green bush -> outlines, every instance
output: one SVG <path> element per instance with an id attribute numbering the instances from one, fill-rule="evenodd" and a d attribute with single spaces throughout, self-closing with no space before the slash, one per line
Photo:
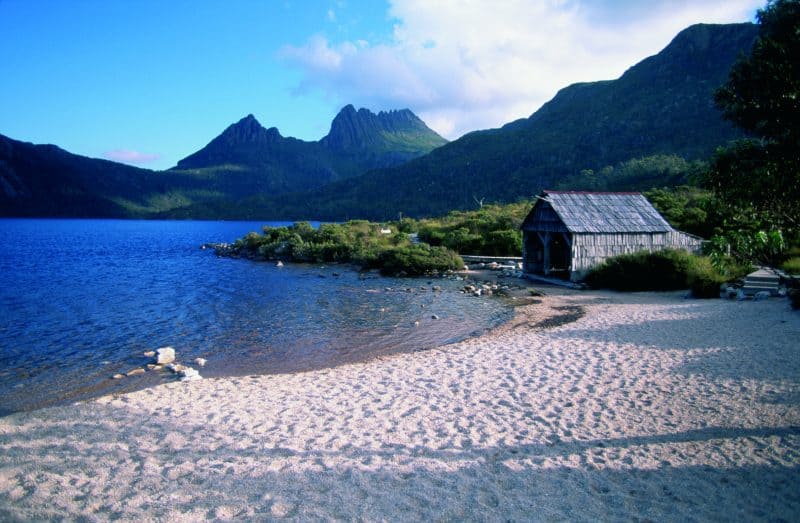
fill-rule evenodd
<path id="1" fill-rule="evenodd" d="M 645 251 L 613 257 L 589 273 L 585 282 L 594 288 L 605 288 L 622 291 L 664 291 L 690 288 L 694 296 L 700 298 L 718 297 L 721 284 L 731 279 L 717 271 L 708 257 L 699 257 L 682 250 L 665 250 L 651 253 Z"/>
<path id="2" fill-rule="evenodd" d="M 785 261 L 781 265 L 781 269 L 790 274 L 800 274 L 800 257 L 792 257 Z"/>
<path id="3" fill-rule="evenodd" d="M 520 230 L 510 230 L 499 230 L 488 233 L 483 251 L 485 255 L 502 256 L 521 256 L 522 252 L 522 234 Z"/>
<path id="4" fill-rule="evenodd" d="M 687 277 L 687 282 L 691 290 L 693 296 L 697 298 L 718 298 L 720 294 L 721 285 L 730 279 L 719 272 L 713 265 L 710 259 L 706 257 L 693 257 Z"/>
<path id="5" fill-rule="evenodd" d="M 457 253 L 442 247 L 432 247 L 422 244 L 405 247 L 388 249 L 379 254 L 377 262 L 383 275 L 400 275 L 417 276 L 450 270 L 456 270 L 463 267 L 463 261 Z"/>
<path id="6" fill-rule="evenodd" d="M 514 204 L 502 205 L 486 205 L 475 211 L 453 211 L 445 217 L 421 220 L 418 224 L 419 239 L 433 246 L 444 246 L 460 253 L 493 256 L 520 256 L 522 249 L 522 235 L 519 227 L 532 206 L 530 202 L 519 202 Z"/>

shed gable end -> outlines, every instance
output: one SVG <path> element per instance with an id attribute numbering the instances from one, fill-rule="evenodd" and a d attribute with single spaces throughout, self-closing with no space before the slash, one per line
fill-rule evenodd
<path id="1" fill-rule="evenodd" d="M 539 200 L 535 205 L 523 223 L 522 229 L 528 231 L 555 232 L 569 232 L 561 218 L 553 208 L 550 202 L 543 200 Z"/>

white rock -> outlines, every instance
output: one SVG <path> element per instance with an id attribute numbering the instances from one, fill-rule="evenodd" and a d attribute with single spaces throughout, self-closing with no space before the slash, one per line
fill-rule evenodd
<path id="1" fill-rule="evenodd" d="M 175 352 L 174 348 L 170 347 L 165 347 L 157 349 L 156 354 L 156 364 L 167 364 L 171 363 L 175 361 Z"/>
<path id="2" fill-rule="evenodd" d="M 190 367 L 184 367 L 179 373 L 180 381 L 193 381 L 197 380 L 202 379 L 202 377 L 197 370 Z"/>
<path id="3" fill-rule="evenodd" d="M 186 367 L 185 366 L 180 364 L 173 363 L 167 365 L 166 368 L 172 372 L 177 374 L 184 370 Z"/>
<path id="4" fill-rule="evenodd" d="M 284 267 L 284 265 L 282 261 L 278 260 L 276 264 L 276 267 Z"/>
<path id="5" fill-rule="evenodd" d="M 155 357 L 156 354 L 155 351 L 150 350 L 152 351 L 145 351 L 143 354 L 143 356 L 148 357 Z"/>
<path id="6" fill-rule="evenodd" d="M 146 372 L 145 369 L 141 368 L 136 368 L 126 373 L 126 376 L 130 377 L 136 375 L 143 374 Z"/>
<path id="7" fill-rule="evenodd" d="M 203 367 L 204 367 L 207 362 L 208 361 L 204 358 L 199 357 L 194 360 L 194 361 L 198 366 Z"/>

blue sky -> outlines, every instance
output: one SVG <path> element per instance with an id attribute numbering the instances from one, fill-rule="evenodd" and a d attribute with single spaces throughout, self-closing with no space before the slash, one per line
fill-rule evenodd
<path id="1" fill-rule="evenodd" d="M 496 127 L 517 118 L 528 116 L 568 83 L 615 78 L 636 62 L 659 51 L 682 29 L 697 22 L 718 23 L 750 21 L 765 1 L 743 0 L 482 0 L 401 0 L 209 1 L 159 0 L 0 0 L 0 134 L 35 143 L 54 143 L 76 154 L 109 158 L 154 169 L 167 168 L 203 146 L 230 124 L 252 112 L 265 127 L 277 126 L 283 135 L 316 141 L 327 133 L 332 118 L 347 102 L 376 111 L 408 107 L 450 140 L 472 130 Z"/>

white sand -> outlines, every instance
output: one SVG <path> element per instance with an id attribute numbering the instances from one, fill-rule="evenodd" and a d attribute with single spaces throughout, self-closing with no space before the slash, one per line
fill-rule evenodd
<path id="1" fill-rule="evenodd" d="M 69 518 L 177 521 L 216 519 L 269 520 L 284 517 L 294 520 L 633 520 L 800 520 L 800 313 L 790 311 L 786 299 L 749 302 L 683 300 L 679 294 L 564 293 L 522 310 L 513 323 L 489 335 L 439 349 L 320 371 L 292 375 L 215 379 L 173 384 L 82 404 L 0 418 L 0 520 Z M 576 322 L 548 330 L 532 328 L 547 307 L 583 305 L 587 314 Z"/>

